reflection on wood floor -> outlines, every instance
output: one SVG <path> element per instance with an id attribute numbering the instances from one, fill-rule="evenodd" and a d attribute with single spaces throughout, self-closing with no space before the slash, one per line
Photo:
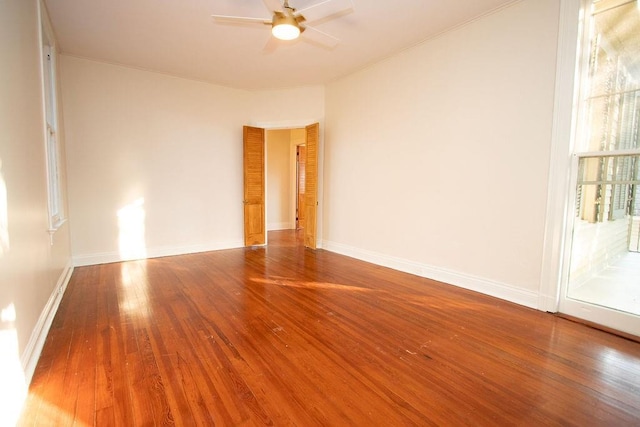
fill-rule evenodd
<path id="1" fill-rule="evenodd" d="M 301 248 L 294 232 L 270 232 L 268 247 L 232 250 L 76 268 L 51 329 L 32 382 L 21 424 L 123 426 L 163 424 L 191 425 L 362 425 L 640 425 L 640 344 L 560 318 L 475 293 L 323 251 Z"/>

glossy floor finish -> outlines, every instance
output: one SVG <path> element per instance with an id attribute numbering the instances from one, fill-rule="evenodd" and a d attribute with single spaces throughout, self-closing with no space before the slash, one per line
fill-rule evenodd
<path id="1" fill-rule="evenodd" d="M 640 424 L 640 344 L 560 318 L 503 301 L 323 251 L 300 248 L 290 231 L 269 234 L 269 248 L 232 250 L 79 268 L 75 271 L 55 319 L 35 373 L 22 421 L 24 425 L 74 425 L 129 426 L 165 424 L 200 425 L 396 426 L 401 425 L 589 425 L 615 426 Z"/>

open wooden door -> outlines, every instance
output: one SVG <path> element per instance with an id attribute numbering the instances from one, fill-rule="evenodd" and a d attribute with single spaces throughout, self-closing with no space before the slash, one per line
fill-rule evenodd
<path id="1" fill-rule="evenodd" d="M 306 150 L 305 183 L 305 217 L 304 240 L 304 246 L 312 249 L 316 249 L 317 235 L 318 176 L 318 152 L 319 130 L 319 124 L 315 123 L 306 127 Z"/>
<path id="2" fill-rule="evenodd" d="M 264 156 L 265 140 L 265 129 L 259 128 L 244 126 L 243 131 L 243 143 L 244 149 L 243 153 L 244 171 L 244 234 L 245 246 L 263 245 L 266 243 L 265 222 L 265 160 Z"/>

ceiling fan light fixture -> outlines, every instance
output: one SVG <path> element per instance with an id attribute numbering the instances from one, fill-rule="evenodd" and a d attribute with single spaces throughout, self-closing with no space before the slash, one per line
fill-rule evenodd
<path id="1" fill-rule="evenodd" d="M 300 29 L 296 20 L 294 16 L 288 15 L 275 15 L 272 22 L 272 32 L 273 36 L 281 40 L 293 40 L 297 38 L 300 34 Z"/>

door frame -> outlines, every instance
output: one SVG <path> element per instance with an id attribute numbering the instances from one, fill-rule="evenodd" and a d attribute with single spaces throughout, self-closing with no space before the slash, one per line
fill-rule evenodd
<path id="1" fill-rule="evenodd" d="M 580 56 L 578 49 L 579 36 L 582 32 L 581 13 L 584 9 L 588 0 L 561 0 L 560 11 L 556 79 L 549 173 L 541 271 L 537 309 L 549 312 L 558 312 L 563 284 L 564 271 L 568 269 L 567 265 L 569 252 L 565 247 L 570 238 L 571 228 L 566 214 L 570 208 L 571 194 L 572 149 L 577 120 L 577 109 L 573 108 L 580 96 L 577 73 Z"/>
<path id="2" fill-rule="evenodd" d="M 318 152 L 318 168 L 317 175 L 318 179 L 317 198 L 318 203 L 317 207 L 316 224 L 316 248 L 321 250 L 322 246 L 323 215 L 321 214 L 323 207 L 323 197 L 324 143 L 324 118 L 316 119 L 293 120 L 269 122 L 249 122 L 247 126 L 263 128 L 265 131 L 265 150 L 268 143 L 266 139 L 266 131 L 273 130 L 304 128 L 315 123 L 319 123 Z M 265 207 L 268 202 L 269 195 L 266 186 L 266 152 L 265 154 Z M 264 243 L 268 246 L 268 232 Z M 265 231 L 267 219 L 265 214 Z"/>

